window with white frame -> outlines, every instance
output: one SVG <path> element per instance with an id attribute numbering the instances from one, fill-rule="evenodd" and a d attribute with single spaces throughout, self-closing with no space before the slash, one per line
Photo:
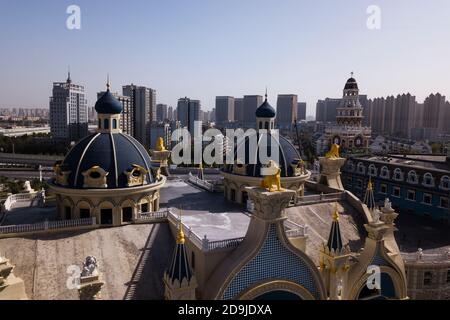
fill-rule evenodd
<path id="1" fill-rule="evenodd" d="M 389 169 L 385 166 L 384 165 L 381 169 L 381 173 L 380 174 L 381 178 L 389 179 L 390 175 Z"/>
<path id="2" fill-rule="evenodd" d="M 423 198 L 423 203 L 429 205 L 433 204 L 432 203 L 432 195 L 427 193 L 424 193 Z"/>
<path id="3" fill-rule="evenodd" d="M 447 197 L 441 197 L 440 200 L 440 207 L 443 208 L 448 209 L 449 207 L 449 198 Z"/>
<path id="4" fill-rule="evenodd" d="M 401 169 L 398 168 L 394 170 L 393 179 L 399 181 L 403 180 L 403 171 L 402 173 Z"/>
<path id="5" fill-rule="evenodd" d="M 448 190 L 450 189 L 450 178 L 448 176 L 444 176 L 441 178 L 440 187 L 441 189 Z"/>
<path id="6" fill-rule="evenodd" d="M 416 200 L 416 192 L 413 190 L 408 190 L 407 195 L 407 200 L 414 201 Z"/>
<path id="7" fill-rule="evenodd" d="M 393 187 L 393 196 L 399 198 L 400 198 L 401 194 L 401 190 L 400 187 Z"/>
<path id="8" fill-rule="evenodd" d="M 408 177 L 407 179 L 408 183 L 415 184 L 419 183 L 418 182 L 418 177 L 416 171 L 413 170 L 408 172 Z"/>
<path id="9" fill-rule="evenodd" d="M 371 164 L 369 167 L 368 171 L 369 176 L 372 176 L 373 177 L 377 175 L 377 169 L 374 164 Z"/>
<path id="10" fill-rule="evenodd" d="M 366 170 L 366 168 L 363 163 L 359 162 L 361 163 L 358 163 L 357 168 L 357 172 L 361 174 L 365 174 Z"/>
<path id="11" fill-rule="evenodd" d="M 431 173 L 426 173 L 423 177 L 423 185 L 431 187 L 434 187 L 434 178 Z"/>

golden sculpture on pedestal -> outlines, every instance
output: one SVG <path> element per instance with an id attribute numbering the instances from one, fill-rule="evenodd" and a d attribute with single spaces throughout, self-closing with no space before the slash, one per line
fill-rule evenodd
<path id="1" fill-rule="evenodd" d="M 330 158 L 340 158 L 339 151 L 340 146 L 336 144 L 332 144 L 330 151 L 326 153 L 325 157 L 329 159 Z"/>
<path id="2" fill-rule="evenodd" d="M 166 151 L 166 149 L 164 145 L 164 141 L 162 137 L 158 137 L 156 145 L 156 151 Z"/>
<path id="3" fill-rule="evenodd" d="M 281 184 L 281 170 L 277 164 L 272 160 L 270 160 L 267 167 L 266 167 L 262 169 L 262 173 L 264 176 L 263 181 L 262 179 L 260 187 L 266 189 L 270 192 L 278 191 L 282 191 Z M 264 174 L 264 173 L 268 173 L 269 174 Z"/>

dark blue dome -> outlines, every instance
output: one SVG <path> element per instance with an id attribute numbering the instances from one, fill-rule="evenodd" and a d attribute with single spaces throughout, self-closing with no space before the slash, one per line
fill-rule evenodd
<path id="1" fill-rule="evenodd" d="M 268 103 L 267 98 L 262 105 L 258 107 L 255 114 L 256 114 L 256 117 L 261 118 L 274 118 L 276 115 L 275 109 Z"/>
<path id="2" fill-rule="evenodd" d="M 348 79 L 345 86 L 344 90 L 354 89 L 358 89 L 358 85 L 356 81 L 353 77 L 352 77 Z"/>
<path id="3" fill-rule="evenodd" d="M 87 137 L 82 140 L 71 149 L 60 166 L 66 171 L 70 171 L 67 187 L 81 189 L 83 185 L 84 178 L 82 173 L 97 165 L 108 173 L 107 178 L 107 189 L 123 188 L 127 188 L 127 176 L 124 172 L 133 170 L 133 165 L 139 165 L 148 171 L 146 177 L 148 185 L 155 181 L 151 171 L 151 159 L 144 147 L 139 142 L 129 135 L 122 133 L 96 133 Z"/>
<path id="4" fill-rule="evenodd" d="M 244 141 L 237 146 L 234 151 L 234 164 L 224 166 L 223 171 L 229 173 L 234 173 L 234 167 L 238 161 L 238 156 L 245 153 L 246 175 L 253 177 L 261 177 L 260 171 L 263 166 L 259 154 L 259 148 L 267 148 L 267 154 L 270 159 L 273 156 L 270 154 L 271 144 L 278 142 L 273 138 L 272 138 L 270 133 L 257 133 L 256 141 L 258 141 L 257 150 L 250 150 L 250 142 L 252 137 L 247 136 Z M 294 145 L 285 138 L 279 135 L 278 147 L 279 161 L 276 161 L 278 159 L 272 159 L 281 167 L 281 177 L 295 177 L 294 170 L 290 164 L 297 164 L 301 157 Z M 253 164 L 249 163 L 253 162 Z"/>
<path id="5" fill-rule="evenodd" d="M 123 108 L 121 103 L 113 96 L 109 90 L 107 90 L 97 101 L 95 105 L 95 109 L 98 114 L 119 114 L 122 112 Z"/>

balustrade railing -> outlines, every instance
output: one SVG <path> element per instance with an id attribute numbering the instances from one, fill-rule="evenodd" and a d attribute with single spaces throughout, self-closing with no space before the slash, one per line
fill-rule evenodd
<path id="1" fill-rule="evenodd" d="M 52 230 L 57 230 L 61 229 L 74 228 L 86 226 L 92 226 L 96 225 L 96 218 L 95 217 L 91 218 L 79 219 L 56 221 L 46 221 L 38 223 L 32 224 L 15 225 L 7 226 L 0 226 L 0 235 L 14 234 L 19 233 L 29 233 L 41 231 Z"/>

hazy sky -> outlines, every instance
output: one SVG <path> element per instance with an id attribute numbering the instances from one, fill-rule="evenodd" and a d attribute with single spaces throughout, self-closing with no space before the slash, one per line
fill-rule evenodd
<path id="1" fill-rule="evenodd" d="M 450 97 L 450 1 L 446 0 L 336 0 L 324 1 L 276 0 L 163 0 L 156 1 L 52 0 L 0 0 L 0 107 L 47 106 L 53 82 L 66 80 L 67 66 L 71 67 L 73 81 L 86 86 L 89 105 L 95 104 L 96 92 L 105 89 L 106 73 L 110 73 L 113 91 L 120 91 L 123 84 L 133 83 L 157 89 L 157 102 L 175 105 L 178 98 L 186 96 L 202 100 L 203 109 L 213 108 L 216 95 L 263 94 L 267 85 L 271 104 L 275 105 L 277 93 L 297 93 L 300 100 L 308 102 L 308 115 L 314 114 L 316 99 L 341 96 L 344 84 L 350 72 L 354 71 L 362 92 L 372 97 L 408 92 L 415 94 L 420 101 L 431 92 L 440 92 Z M 67 7 L 75 3 L 81 7 L 81 30 L 66 29 Z M 381 9 L 381 30 L 368 30 L 366 23 L 368 16 L 366 12 L 369 5 L 378 5 Z"/>

